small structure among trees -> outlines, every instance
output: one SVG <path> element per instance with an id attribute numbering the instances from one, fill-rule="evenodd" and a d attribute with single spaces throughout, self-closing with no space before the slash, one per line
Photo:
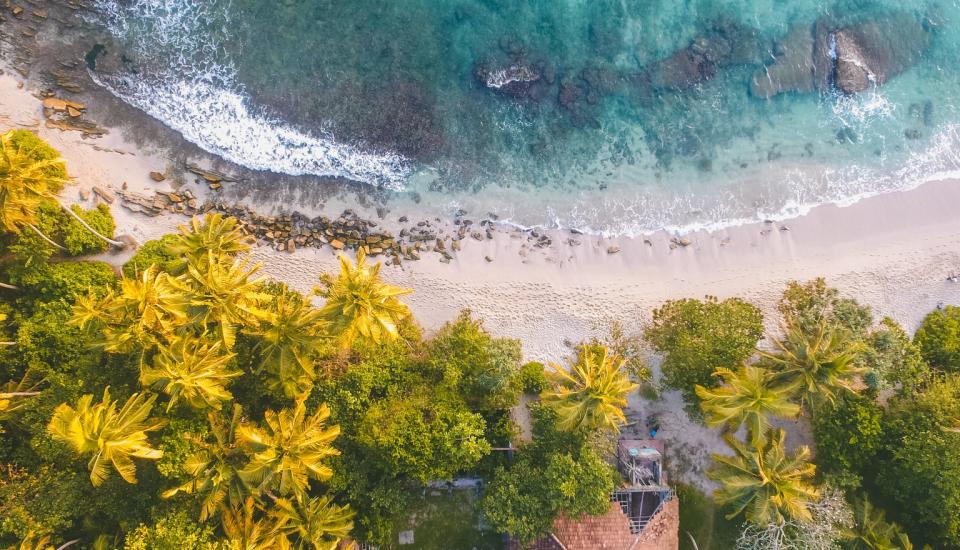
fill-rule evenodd
<path id="1" fill-rule="evenodd" d="M 611 495 L 610 508 L 605 514 L 594 516 L 585 514 L 578 517 L 558 516 L 550 533 L 525 547 L 511 541 L 510 550 L 590 550 L 600 548 L 607 550 L 677 550 L 678 543 L 679 508 L 662 466 L 664 443 L 658 440 L 642 440 L 621 438 L 617 444 L 616 455 L 617 467 L 622 477 L 622 484 Z"/>

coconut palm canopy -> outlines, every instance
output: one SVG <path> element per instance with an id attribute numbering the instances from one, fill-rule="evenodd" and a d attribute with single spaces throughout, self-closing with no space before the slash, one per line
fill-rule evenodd
<path id="1" fill-rule="evenodd" d="M 140 382 L 145 387 L 161 391 L 169 396 L 167 411 L 171 410 L 178 402 L 183 401 L 196 410 L 206 408 L 219 409 L 223 402 L 231 400 L 233 395 L 225 388 L 230 381 L 243 373 L 238 370 L 232 370 L 228 367 L 234 353 L 223 352 L 221 342 L 208 343 L 205 338 L 179 337 L 169 345 L 160 347 L 153 361 L 153 366 L 144 366 L 141 370 Z"/>
<path id="2" fill-rule="evenodd" d="M 552 371 L 547 372 L 550 387 L 541 394 L 543 401 L 558 412 L 560 428 L 569 430 L 584 429 L 605 429 L 617 431 L 625 421 L 623 409 L 627 404 L 627 395 L 640 387 L 631 381 L 623 366 L 624 359 L 613 354 L 606 346 L 589 344 L 580 346 L 576 357 L 567 368 L 551 362 Z"/>
<path id="3" fill-rule="evenodd" d="M 161 428 L 166 421 L 148 418 L 156 397 L 135 392 L 118 410 L 118 402 L 110 398 L 109 388 L 105 388 L 101 403 L 93 404 L 93 395 L 87 394 L 79 399 L 76 409 L 64 403 L 57 407 L 47 429 L 54 438 L 67 443 L 80 456 L 91 455 L 88 465 L 92 485 L 99 486 L 108 477 L 110 464 L 127 483 L 136 483 L 136 466 L 131 458 L 158 459 L 163 455 L 162 451 L 152 448 L 147 440 L 147 433 Z"/>
<path id="4" fill-rule="evenodd" d="M 336 505 L 329 497 L 324 496 L 310 499 L 276 499 L 276 507 L 271 514 L 275 520 L 278 531 L 287 536 L 296 536 L 296 548 L 319 550 L 336 550 L 340 541 L 348 536 L 353 526 L 354 513 L 349 507 Z"/>
<path id="5" fill-rule="evenodd" d="M 6 231 L 19 232 L 20 226 L 36 223 L 36 210 L 42 202 L 53 198 L 69 182 L 65 168 L 65 163 L 58 153 L 30 132 L 23 130 L 16 131 L 10 130 L 0 136 L 0 224 Z"/>
<path id="6" fill-rule="evenodd" d="M 822 320 L 813 332 L 805 331 L 798 323 L 792 323 L 785 327 L 785 333 L 782 338 L 774 340 L 775 352 L 760 352 L 761 357 L 769 361 L 781 371 L 781 377 L 785 384 L 796 387 L 802 401 L 814 405 L 820 402 L 834 402 L 839 391 L 855 391 L 857 381 L 867 370 L 856 363 L 862 347 L 848 338 L 842 331 L 828 326 L 826 320 Z"/>
<path id="7" fill-rule="evenodd" d="M 300 497 L 306 495 L 310 478 L 322 481 L 329 479 L 333 472 L 323 461 L 327 458 L 341 454 L 331 445 L 340 433 L 339 425 L 327 426 L 327 421 L 331 413 L 326 405 L 321 405 L 313 415 L 308 416 L 304 402 L 300 400 L 293 409 L 284 409 L 279 412 L 267 411 L 264 416 L 264 428 L 252 425 L 241 425 L 236 434 L 241 445 L 250 456 L 250 463 L 239 473 L 250 486 L 282 495 L 294 495 Z"/>
<path id="8" fill-rule="evenodd" d="M 323 318 L 329 322 L 328 330 L 344 348 L 350 347 L 356 340 L 361 339 L 375 343 L 396 339 L 399 335 L 398 323 L 411 316 L 410 309 L 397 297 L 411 293 L 412 289 L 404 289 L 384 283 L 379 276 L 380 262 L 371 267 L 366 265 L 364 250 L 358 250 L 356 265 L 343 255 L 339 256 L 340 272 L 336 277 L 324 273 L 320 278 L 321 284 L 314 289 L 315 294 L 324 298 L 327 302 L 321 309 Z"/>
<path id="9" fill-rule="evenodd" d="M 173 270 L 178 273 L 185 271 L 188 263 L 192 263 L 201 268 L 205 267 L 208 254 L 212 254 L 216 259 L 233 258 L 239 254 L 250 250 L 251 237 L 245 234 L 241 228 L 238 219 L 234 217 L 225 217 L 217 212 L 205 216 L 202 220 L 198 217 L 193 217 L 189 225 L 181 225 L 175 241 L 170 245 L 169 249 L 172 254 L 183 258 L 182 264 Z"/>
<path id="10" fill-rule="evenodd" d="M 818 490 L 809 483 L 815 472 L 815 467 L 809 460 L 811 454 L 808 447 L 801 445 L 793 455 L 788 455 L 785 446 L 785 433 L 782 429 L 772 430 L 765 440 L 765 444 L 757 448 L 747 446 L 728 435 L 724 437 L 735 455 L 713 455 L 714 465 L 707 475 L 722 486 L 715 491 L 714 496 L 718 503 L 730 506 L 733 511 L 727 516 L 730 520 L 743 512 L 747 520 L 758 525 L 781 524 L 788 518 L 799 521 L 810 521 L 812 517 L 808 505 L 818 498 Z"/>
<path id="11" fill-rule="evenodd" d="M 722 387 L 711 389 L 696 385 L 696 392 L 702 401 L 701 405 L 706 415 L 706 422 L 709 427 L 725 426 L 731 433 L 743 425 L 747 426 L 751 441 L 755 445 L 761 445 L 769 429 L 771 417 L 790 418 L 797 416 L 801 406 L 791 401 L 795 390 L 779 381 L 776 373 L 764 367 L 746 365 L 735 371 L 724 369 L 717 369 L 713 375 L 724 378 L 725 382 Z"/>

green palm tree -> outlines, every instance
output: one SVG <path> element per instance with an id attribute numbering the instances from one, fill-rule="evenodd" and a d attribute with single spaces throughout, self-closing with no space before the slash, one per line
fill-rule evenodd
<path id="1" fill-rule="evenodd" d="M 734 432 L 742 425 L 747 425 L 752 445 L 760 446 L 769 429 L 771 417 L 792 418 L 799 414 L 800 406 L 790 400 L 794 394 L 793 389 L 778 382 L 777 374 L 763 367 L 745 365 L 735 372 L 726 368 L 717 369 L 713 375 L 724 378 L 725 384 L 718 388 L 710 389 L 697 385 L 695 389 L 701 400 L 701 406 L 706 416 L 706 422 L 709 427 L 725 426 L 728 431 Z"/>
<path id="2" fill-rule="evenodd" d="M 173 280 L 174 286 L 184 294 L 189 302 L 192 322 L 207 330 L 214 329 L 228 351 L 235 345 L 237 327 L 251 324 L 265 314 L 260 306 L 271 298 L 262 292 L 262 279 L 254 277 L 260 266 L 250 266 L 247 261 L 218 258 L 211 252 L 207 252 L 203 269 L 196 263 L 191 262 L 187 267 L 187 272 Z"/>
<path id="3" fill-rule="evenodd" d="M 235 354 L 228 352 L 222 353 L 220 341 L 209 344 L 205 341 L 205 336 L 198 337 L 190 335 L 176 338 L 172 344 L 160 347 L 153 361 L 153 367 L 145 366 L 141 369 L 140 381 L 143 386 L 158 390 L 170 396 L 167 408 L 168 413 L 181 398 L 191 407 L 198 409 L 210 408 L 219 409 L 224 401 L 230 401 L 233 396 L 225 387 L 232 379 L 241 375 L 242 371 L 230 370 L 229 363 Z"/>
<path id="4" fill-rule="evenodd" d="M 35 226 L 37 208 L 47 200 L 55 202 L 69 215 L 94 235 L 114 246 L 125 247 L 124 243 L 108 238 L 97 231 L 71 209 L 58 203 L 56 194 L 70 181 L 67 176 L 64 161 L 54 149 L 28 132 L 20 130 L 30 137 L 12 130 L 0 136 L 0 223 L 9 231 L 18 232 L 20 224 L 29 227 L 49 243 L 58 248 L 64 248 L 41 233 Z"/>
<path id="5" fill-rule="evenodd" d="M 761 352 L 761 356 L 770 361 L 779 368 L 781 378 L 786 384 L 797 388 L 802 402 L 813 406 L 823 402 L 834 402 L 839 391 L 856 391 L 856 382 L 866 369 L 856 364 L 862 346 L 849 340 L 842 331 L 829 327 L 826 320 L 822 320 L 812 334 L 805 332 L 797 323 L 792 323 L 785 327 L 785 337 L 773 341 L 777 350 L 773 353 Z"/>
<path id="6" fill-rule="evenodd" d="M 239 506 L 222 507 L 222 527 L 228 541 L 228 550 L 270 550 L 291 548 L 287 538 L 278 533 L 275 521 L 257 518 L 257 509 L 253 497 L 247 497 Z"/>
<path id="7" fill-rule="evenodd" d="M 92 294 L 78 299 L 74 307 L 71 323 L 87 330 L 97 330 L 102 333 L 104 350 L 113 353 L 124 353 L 136 350 L 146 352 L 156 344 L 171 340 L 176 332 L 187 322 L 187 299 L 171 277 L 152 266 L 135 278 L 122 278 L 118 293 L 111 292 L 101 299 Z"/>
<path id="8" fill-rule="evenodd" d="M 743 512 L 747 520 L 758 525 L 781 524 L 789 518 L 798 521 L 808 521 L 812 519 L 809 504 L 818 498 L 818 491 L 808 482 L 815 474 L 815 466 L 809 462 L 810 450 L 805 446 L 800 447 L 792 457 L 787 454 L 784 443 L 786 433 L 781 429 L 771 431 L 765 444 L 758 448 L 749 448 L 729 435 L 723 437 L 734 452 L 733 456 L 713 455 L 714 465 L 707 476 L 722 485 L 714 494 L 717 503 L 732 506 L 733 510 L 726 519 L 732 519 Z"/>
<path id="9" fill-rule="evenodd" d="M 329 322 L 329 331 L 338 341 L 341 347 L 348 348 L 358 339 L 376 343 L 395 339 L 399 336 L 398 323 L 411 316 L 410 309 L 397 297 L 411 293 L 412 289 L 404 289 L 384 283 L 379 276 L 381 263 L 369 268 L 365 262 L 365 253 L 362 249 L 358 251 L 356 265 L 352 264 L 346 256 L 339 256 L 340 272 L 337 277 L 324 273 L 320 278 L 321 283 L 313 292 L 327 300 L 321 310 L 323 318 Z"/>
<path id="10" fill-rule="evenodd" d="M 180 493 L 202 495 L 200 513 L 200 522 L 204 521 L 216 514 L 217 510 L 226 508 L 232 510 L 241 505 L 249 496 L 251 491 L 240 475 L 240 470 L 246 461 L 246 455 L 238 444 L 237 431 L 242 422 L 242 411 L 240 406 L 235 404 L 229 419 L 225 419 L 221 414 L 212 412 L 208 414 L 211 441 L 189 434 L 185 436 L 199 450 L 188 458 L 184 465 L 185 471 L 190 475 L 190 479 L 184 483 L 162 493 L 161 497 L 167 499 Z"/>
<path id="11" fill-rule="evenodd" d="M 250 462 L 240 473 L 242 478 L 253 487 L 279 495 L 294 495 L 299 498 L 305 495 L 309 486 L 309 477 L 323 482 L 332 475 L 332 470 L 323 463 L 324 459 L 341 453 L 331 445 L 340 433 L 339 425 L 326 426 L 330 413 L 327 405 L 321 405 L 313 415 L 307 416 L 304 401 L 298 401 L 293 409 L 284 409 L 279 412 L 266 411 L 263 428 L 252 425 L 242 425 L 238 430 L 238 440 L 250 457 Z"/>
<path id="12" fill-rule="evenodd" d="M 613 354 L 604 345 L 588 344 L 579 346 L 576 359 L 566 369 L 555 363 L 549 363 L 554 371 L 546 373 L 550 386 L 541 395 L 543 401 L 558 413 L 560 428 L 568 430 L 584 429 L 589 430 L 601 429 L 616 431 L 626 421 L 623 409 L 627 404 L 627 395 L 640 387 L 631 381 L 623 367 L 624 359 Z"/>
<path id="13" fill-rule="evenodd" d="M 326 496 L 316 498 L 291 500 L 280 498 L 275 501 L 276 508 L 271 512 L 277 523 L 278 531 L 288 537 L 294 537 L 293 549 L 334 550 L 339 546 L 340 541 L 348 536 L 353 527 L 354 512 L 347 506 L 339 506 Z"/>
<path id="14" fill-rule="evenodd" d="M 849 550 L 902 550 L 912 548 L 912 544 L 906 534 L 901 531 L 899 526 L 886 520 L 884 511 L 873 506 L 867 498 L 860 498 L 854 504 L 854 516 L 853 526 L 842 530 L 841 537 L 846 543 L 844 547 Z"/>
<path id="15" fill-rule="evenodd" d="M 64 403 L 57 407 L 48 426 L 48 431 L 53 438 L 66 442 L 80 456 L 91 455 L 88 465 L 91 483 L 97 487 L 108 477 L 110 464 L 127 483 L 136 483 L 136 466 L 131 458 L 141 458 L 155 460 L 162 457 L 162 451 L 150 447 L 146 433 L 160 429 L 165 421 L 149 418 L 156 396 L 147 397 L 140 393 L 133 394 L 118 411 L 117 401 L 110 399 L 109 388 L 105 388 L 101 403 L 93 404 L 93 395 L 87 394 L 80 398 L 76 409 Z"/>
<path id="16" fill-rule="evenodd" d="M 234 258 L 240 254 L 249 251 L 252 238 L 244 233 L 240 226 L 237 218 L 224 216 L 218 213 L 207 214 L 203 217 L 202 224 L 199 217 L 193 217 L 189 226 L 182 225 L 174 243 L 169 248 L 171 253 L 182 258 L 182 262 L 179 267 L 174 267 L 174 273 L 178 274 L 186 271 L 187 265 L 191 263 L 202 269 L 207 267 L 207 255 L 212 254 L 215 259 Z"/>
<path id="17" fill-rule="evenodd" d="M 311 389 L 315 378 L 314 359 L 328 337 L 325 331 L 327 323 L 321 311 L 312 307 L 300 294 L 284 289 L 270 304 L 269 308 L 261 314 L 259 326 L 247 331 L 261 338 L 258 347 L 261 366 L 274 376 L 277 384 L 286 396 L 294 398 L 303 395 Z"/>

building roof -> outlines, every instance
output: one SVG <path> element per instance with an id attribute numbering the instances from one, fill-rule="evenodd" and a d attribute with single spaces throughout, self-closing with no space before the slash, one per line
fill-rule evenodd
<path id="1" fill-rule="evenodd" d="M 598 516 L 585 515 L 577 518 L 560 517 L 555 520 L 552 534 L 565 550 L 632 550 L 638 539 L 638 535 L 631 534 L 629 522 L 618 503 L 611 503 L 609 510 L 605 514 Z"/>

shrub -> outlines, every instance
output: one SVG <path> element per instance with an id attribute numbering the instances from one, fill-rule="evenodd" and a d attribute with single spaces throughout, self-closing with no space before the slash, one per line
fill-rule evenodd
<path id="1" fill-rule="evenodd" d="M 954 306 L 947 306 L 941 310 L 936 310 L 927 315 L 914 337 L 914 342 L 929 365 L 937 369 L 953 372 L 960 372 L 960 307 Z"/>
<path id="2" fill-rule="evenodd" d="M 519 383 L 525 393 L 539 395 L 547 385 L 547 381 L 544 370 L 545 368 L 544 364 L 539 362 L 528 362 L 522 366 L 518 375 L 519 379 Z"/>
<path id="3" fill-rule="evenodd" d="M 143 244 L 123 267 L 123 273 L 128 277 L 134 277 L 151 266 L 156 265 L 160 270 L 169 272 L 180 259 L 177 255 L 170 252 L 170 247 L 176 240 L 175 235 L 166 235 L 161 238 L 149 241 Z"/>
<path id="4" fill-rule="evenodd" d="M 102 252 L 109 250 L 109 244 L 95 235 L 70 216 L 61 213 L 62 219 L 60 230 L 61 242 L 71 256 L 77 256 Z M 101 234 L 108 237 L 112 237 L 115 230 L 115 223 L 108 205 L 100 204 L 96 208 L 86 211 L 76 205 L 70 207 L 77 214 L 88 224 Z"/>

